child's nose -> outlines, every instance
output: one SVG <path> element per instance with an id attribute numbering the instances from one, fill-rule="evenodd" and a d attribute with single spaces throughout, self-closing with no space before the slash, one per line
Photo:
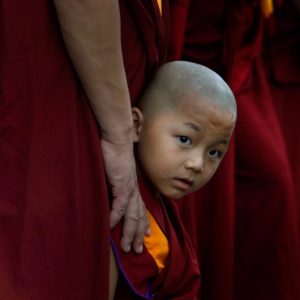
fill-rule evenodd
<path id="1" fill-rule="evenodd" d="M 196 172 L 202 172 L 204 168 L 204 160 L 203 156 L 198 154 L 193 157 L 188 159 L 185 164 L 187 169 L 192 169 Z"/>

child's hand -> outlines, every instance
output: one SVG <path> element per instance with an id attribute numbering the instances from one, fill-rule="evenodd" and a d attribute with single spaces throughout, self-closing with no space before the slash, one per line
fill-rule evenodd
<path id="1" fill-rule="evenodd" d="M 125 144 L 114 144 L 105 140 L 101 140 L 101 143 L 106 171 L 113 195 L 112 211 L 110 215 L 110 226 L 113 227 L 124 217 L 123 237 L 121 241 L 121 248 L 126 252 L 130 251 L 132 242 L 135 251 L 141 254 L 143 245 L 144 235 L 150 233 L 149 221 L 146 214 L 144 203 L 141 198 L 138 188 L 136 173 L 136 167 L 133 152 L 133 146 L 131 143 Z"/>

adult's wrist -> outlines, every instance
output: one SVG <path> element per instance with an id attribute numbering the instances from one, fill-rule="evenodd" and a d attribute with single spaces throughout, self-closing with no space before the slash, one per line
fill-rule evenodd
<path id="1" fill-rule="evenodd" d="M 121 129 L 110 130 L 108 131 L 101 129 L 101 139 L 106 142 L 111 144 L 118 145 L 132 144 L 133 142 L 133 128 L 132 126 L 128 126 L 126 127 L 128 128 L 124 127 Z"/>

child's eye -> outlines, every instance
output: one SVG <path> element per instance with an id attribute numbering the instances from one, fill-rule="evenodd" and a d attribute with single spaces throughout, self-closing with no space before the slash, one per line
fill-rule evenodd
<path id="1" fill-rule="evenodd" d="M 179 139 L 180 143 L 181 144 L 185 146 L 189 146 L 192 145 L 192 141 L 189 137 L 185 136 L 178 136 L 177 138 Z"/>
<path id="2" fill-rule="evenodd" d="M 224 153 L 216 149 L 214 149 L 209 151 L 209 155 L 214 159 L 218 159 L 222 157 L 223 154 Z"/>

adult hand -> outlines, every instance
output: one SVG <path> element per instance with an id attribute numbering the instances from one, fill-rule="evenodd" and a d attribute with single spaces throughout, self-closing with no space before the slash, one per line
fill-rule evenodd
<path id="1" fill-rule="evenodd" d="M 107 176 L 112 188 L 113 198 L 111 217 L 111 223 L 112 227 L 124 217 L 123 237 L 121 241 L 122 250 L 129 251 L 132 243 L 136 252 L 141 252 L 145 233 L 149 230 L 149 224 L 145 213 L 145 209 L 138 190 L 131 134 L 132 122 L 132 117 L 129 94 L 122 55 L 119 6 L 117 0 L 87 0 L 83 1 L 79 0 L 54 1 L 65 44 L 88 98 L 99 125 L 102 136 L 107 138 L 101 142 L 102 146 Z M 119 141 L 119 145 L 107 141 Z"/>
<path id="2" fill-rule="evenodd" d="M 106 171 L 109 183 L 110 183 L 113 196 L 112 210 L 110 216 L 110 226 L 113 227 L 124 217 L 123 234 L 121 241 L 121 248 L 126 252 L 130 251 L 132 243 L 134 249 L 137 253 L 141 253 L 143 248 L 144 234 L 150 235 L 150 230 L 149 221 L 147 217 L 144 204 L 139 193 L 137 181 L 135 160 L 133 154 L 133 147 L 132 143 L 122 144 L 115 144 L 102 139 L 101 143 Z"/>

